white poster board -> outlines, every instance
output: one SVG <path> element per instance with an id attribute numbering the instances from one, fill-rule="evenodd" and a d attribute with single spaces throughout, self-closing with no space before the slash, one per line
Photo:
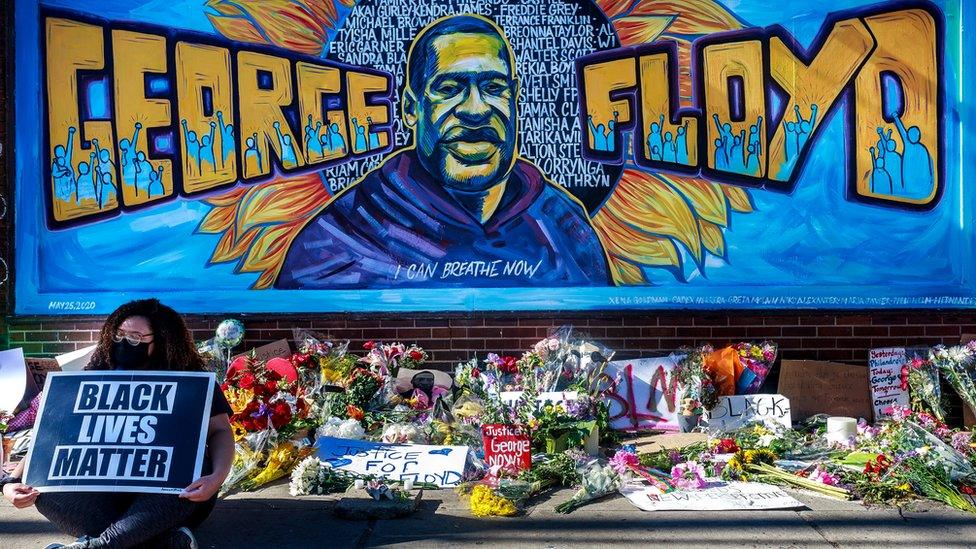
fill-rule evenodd
<path id="1" fill-rule="evenodd" d="M 537 397 L 537 409 L 546 403 L 559 404 L 564 404 L 568 402 L 574 402 L 578 400 L 579 396 L 577 391 L 562 391 L 560 392 L 546 392 L 540 393 Z M 523 391 L 505 391 L 499 393 L 500 400 L 504 403 L 509 406 L 515 405 L 523 395 Z"/>
<path id="2" fill-rule="evenodd" d="M 55 359 L 62 371 L 81 371 L 86 367 L 97 346 L 97 344 L 74 351 L 56 356 Z"/>
<path id="3" fill-rule="evenodd" d="M 895 405 L 908 407 L 910 403 L 908 391 L 902 388 L 901 381 L 901 368 L 908 360 L 908 350 L 904 348 L 881 348 L 869 350 L 869 380 L 871 388 L 875 422 L 889 415 L 883 412 L 888 408 Z"/>
<path id="4" fill-rule="evenodd" d="M 804 505 L 776 486 L 752 482 L 709 482 L 706 488 L 699 490 L 680 490 L 664 493 L 653 487 L 631 484 L 622 486 L 619 491 L 638 508 L 645 511 L 708 511 L 792 509 L 805 507 Z"/>
<path id="5" fill-rule="evenodd" d="M 442 446 L 390 444 L 330 437 L 323 437 L 316 440 L 319 459 L 338 469 L 355 473 L 397 480 L 410 480 L 435 484 L 440 487 L 453 487 L 461 482 L 469 448 L 465 446 Z"/>
<path id="6" fill-rule="evenodd" d="M 27 368 L 22 348 L 9 349 L 11 350 L 0 351 L 0 411 L 9 413 L 13 413 L 23 398 L 27 385 Z"/>
<path id="7" fill-rule="evenodd" d="M 609 363 L 603 375 L 605 389 L 603 395 L 609 409 L 612 427 L 617 430 L 628 431 L 651 430 L 678 431 L 679 427 L 677 421 L 677 381 L 672 376 L 677 363 L 675 356 L 632 360 L 613 361 Z"/>
<path id="8" fill-rule="evenodd" d="M 703 423 L 710 429 L 726 430 L 738 428 L 750 422 L 760 421 L 771 427 L 782 426 L 788 429 L 792 427 L 792 419 L 789 399 L 779 394 L 757 394 L 755 395 L 740 395 L 719 397 L 718 402 L 713 409 L 703 414 Z"/>

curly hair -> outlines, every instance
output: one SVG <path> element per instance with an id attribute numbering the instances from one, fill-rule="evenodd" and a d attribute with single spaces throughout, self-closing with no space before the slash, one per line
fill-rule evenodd
<path id="1" fill-rule="evenodd" d="M 198 352 L 195 344 L 182 316 L 170 307 L 162 304 L 156 299 L 145 299 L 132 301 L 122 305 L 109 316 L 101 330 L 97 346 L 85 370 L 109 370 L 114 369 L 111 350 L 114 343 L 113 336 L 126 319 L 133 317 L 142 317 L 148 320 L 153 333 L 154 351 L 149 360 L 148 370 L 194 371 L 206 371 L 205 362 Z"/>

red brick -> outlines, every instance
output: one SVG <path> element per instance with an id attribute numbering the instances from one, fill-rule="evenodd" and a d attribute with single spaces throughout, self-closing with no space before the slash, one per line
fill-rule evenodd
<path id="1" fill-rule="evenodd" d="M 923 335 L 925 332 L 925 326 L 912 326 L 898 325 L 898 326 L 889 326 L 889 335 L 894 336 L 908 336 Z"/>
<path id="2" fill-rule="evenodd" d="M 674 337 L 676 334 L 676 329 L 673 327 L 643 327 L 641 330 L 641 337 Z"/>
<path id="3" fill-rule="evenodd" d="M 447 318 L 416 318 L 415 321 L 415 326 L 419 327 L 440 328 L 449 326 Z"/>
<path id="4" fill-rule="evenodd" d="M 799 324 L 799 316 L 780 316 L 769 316 L 764 318 L 764 324 L 767 325 L 786 326 L 791 325 L 795 325 Z"/>
<path id="5" fill-rule="evenodd" d="M 832 349 L 837 347 L 837 340 L 826 338 L 814 338 L 812 339 L 803 339 L 801 343 L 801 349 Z"/>
<path id="6" fill-rule="evenodd" d="M 817 334 L 817 327 L 811 326 L 783 326 L 781 332 L 783 337 L 815 337 Z"/>
<path id="7" fill-rule="evenodd" d="M 782 336 L 782 328 L 774 326 L 766 326 L 762 327 L 746 327 L 746 336 L 751 339 L 758 338 L 776 338 Z"/>
<path id="8" fill-rule="evenodd" d="M 853 336 L 868 336 L 877 337 L 889 335 L 889 328 L 886 326 L 855 326 L 853 329 Z"/>
<path id="9" fill-rule="evenodd" d="M 446 327 L 436 327 L 431 329 L 431 338 L 442 338 L 449 339 L 455 336 L 453 334 L 453 329 Z"/>
<path id="10" fill-rule="evenodd" d="M 763 317 L 759 316 L 738 315 L 730 315 L 728 324 L 731 326 L 761 326 L 765 323 Z"/>
<path id="11" fill-rule="evenodd" d="M 835 317 L 824 315 L 815 316 L 811 315 L 812 316 L 806 316 L 800 317 L 799 322 L 802 325 L 806 325 L 827 326 L 835 324 Z"/>
<path id="12" fill-rule="evenodd" d="M 427 328 L 396 328 L 396 336 L 399 341 L 406 343 L 411 343 L 418 340 L 425 339 L 429 339 L 431 336 L 431 329 Z M 364 335 L 368 334 L 368 330 L 364 330 Z"/>
<path id="13" fill-rule="evenodd" d="M 908 317 L 903 314 L 876 314 L 872 316 L 872 325 L 903 325 L 908 324 Z"/>
<path id="14" fill-rule="evenodd" d="M 587 320 L 587 326 L 619 326 L 624 325 L 625 319 L 621 317 L 594 317 Z"/>
<path id="15" fill-rule="evenodd" d="M 384 319 L 380 320 L 379 326 L 384 327 L 388 327 L 397 328 L 404 327 L 406 328 L 413 327 L 415 324 L 414 320 L 405 315 L 405 316 L 394 319 Z"/>
<path id="16" fill-rule="evenodd" d="M 957 338 L 962 334 L 959 326 L 945 325 L 929 325 L 925 326 L 924 333 L 927 336 L 951 336 Z"/>
<path id="17" fill-rule="evenodd" d="M 819 326 L 817 329 L 817 333 L 818 337 L 837 337 L 852 336 L 852 328 L 848 326 Z"/>
<path id="18" fill-rule="evenodd" d="M 721 316 L 711 316 L 693 317 L 693 323 L 696 326 L 729 326 L 729 317 L 723 315 Z"/>
<path id="19" fill-rule="evenodd" d="M 835 320 L 837 325 L 843 325 L 862 326 L 871 324 L 871 315 L 848 315 L 846 316 L 838 316 Z"/>
<path id="20" fill-rule="evenodd" d="M 467 336 L 471 338 L 499 338 L 503 337 L 503 330 L 499 327 L 491 327 L 487 328 L 467 328 Z"/>
<path id="21" fill-rule="evenodd" d="M 460 327 L 477 326 L 484 326 L 485 324 L 484 318 L 476 317 L 458 317 L 456 318 L 451 318 L 449 322 L 452 327 L 456 326 Z"/>

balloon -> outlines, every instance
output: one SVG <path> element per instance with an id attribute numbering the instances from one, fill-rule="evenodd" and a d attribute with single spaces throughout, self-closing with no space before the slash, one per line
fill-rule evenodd
<path id="1" fill-rule="evenodd" d="M 228 319 L 221 322 L 216 329 L 215 342 L 222 347 L 232 348 L 240 344 L 244 336 L 244 327 L 242 323 L 235 319 Z"/>

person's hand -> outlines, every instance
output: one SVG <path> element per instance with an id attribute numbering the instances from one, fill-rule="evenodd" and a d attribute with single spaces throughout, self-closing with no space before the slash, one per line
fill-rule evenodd
<path id="1" fill-rule="evenodd" d="M 196 502 L 203 502 L 209 500 L 212 496 L 218 492 L 223 482 L 223 478 L 212 474 L 203 476 L 193 482 L 179 494 L 179 498 L 184 498 Z"/>
<path id="2" fill-rule="evenodd" d="M 39 492 L 30 486 L 20 483 L 10 483 L 3 486 L 3 496 L 12 503 L 15 508 L 22 509 L 34 505 L 35 501 L 39 494 Z"/>

